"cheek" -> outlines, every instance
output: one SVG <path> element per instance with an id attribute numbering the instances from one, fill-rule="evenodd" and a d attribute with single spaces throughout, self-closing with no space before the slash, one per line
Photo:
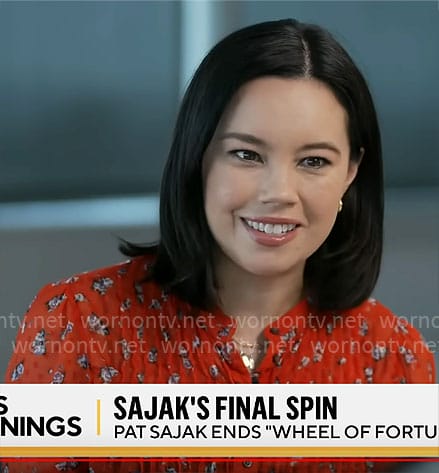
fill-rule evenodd
<path id="1" fill-rule="evenodd" d="M 208 217 L 214 214 L 229 213 L 234 211 L 243 207 L 250 197 L 252 190 L 245 179 L 236 172 L 232 172 L 224 166 L 214 164 L 206 176 L 204 196 L 205 202 L 205 207 Z"/>
<path id="2" fill-rule="evenodd" d="M 312 186 L 307 189 L 306 196 L 304 196 L 304 208 L 306 215 L 309 220 L 317 220 L 323 224 L 321 225 L 332 225 L 334 223 L 337 213 L 338 205 L 342 191 L 341 187 L 338 182 L 325 181 L 325 183 Z"/>

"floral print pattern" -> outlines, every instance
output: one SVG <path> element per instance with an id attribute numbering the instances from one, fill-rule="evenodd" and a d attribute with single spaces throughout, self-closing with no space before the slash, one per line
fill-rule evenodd
<path id="1" fill-rule="evenodd" d="M 269 322 L 264 329 L 266 352 L 255 373 L 250 375 L 232 341 L 237 321 L 217 309 L 208 313 L 194 308 L 144 278 L 152 262 L 152 257 L 140 257 L 121 264 L 72 277 L 45 287 L 33 301 L 25 316 L 6 375 L 6 383 L 255 383 L 434 383 L 433 357 L 416 329 L 405 323 L 372 298 L 355 308 L 336 313 L 316 313 L 307 301 L 303 300 L 280 317 Z M 316 462 L 284 461 L 262 462 L 246 459 L 238 462 L 216 461 L 193 462 L 180 459 L 173 461 L 145 462 L 95 462 L 67 461 L 12 463 L 3 466 L 3 472 L 39 473 L 65 471 L 92 473 L 200 472 L 299 473 L 344 473 L 384 471 L 370 462 Z"/>

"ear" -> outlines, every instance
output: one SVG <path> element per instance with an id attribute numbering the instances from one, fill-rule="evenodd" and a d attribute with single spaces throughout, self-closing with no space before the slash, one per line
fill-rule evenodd
<path id="1" fill-rule="evenodd" d="M 348 171 L 345 182 L 345 191 L 346 191 L 354 180 L 357 174 L 357 173 L 365 152 L 365 148 L 361 147 L 359 152 L 359 156 L 358 160 L 349 160 L 348 169 Z"/>

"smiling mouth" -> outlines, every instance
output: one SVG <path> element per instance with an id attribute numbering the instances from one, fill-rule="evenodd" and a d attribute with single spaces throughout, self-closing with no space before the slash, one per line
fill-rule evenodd
<path id="1" fill-rule="evenodd" d="M 279 236 L 287 234 L 293 231 L 300 225 L 294 224 L 268 223 L 259 222 L 255 220 L 243 219 L 247 226 L 255 230 L 268 235 Z"/>

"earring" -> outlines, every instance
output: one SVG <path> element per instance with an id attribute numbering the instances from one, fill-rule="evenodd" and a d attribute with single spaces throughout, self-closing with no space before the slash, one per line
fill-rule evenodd
<path id="1" fill-rule="evenodd" d="M 339 214 L 342 210 L 343 206 L 343 202 L 340 198 L 338 208 L 338 212 Z"/>

